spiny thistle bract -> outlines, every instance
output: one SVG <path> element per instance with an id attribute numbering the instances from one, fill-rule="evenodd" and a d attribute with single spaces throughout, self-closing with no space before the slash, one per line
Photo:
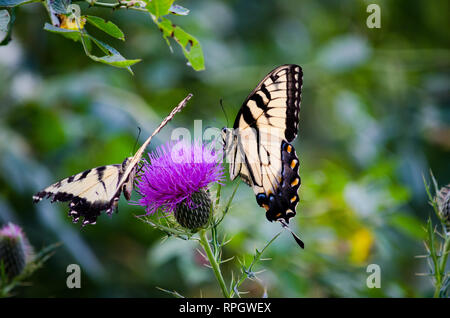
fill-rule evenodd
<path id="1" fill-rule="evenodd" d="M 450 184 L 446 186 L 441 188 L 437 195 L 436 201 L 437 201 L 439 211 L 439 215 L 445 224 L 446 226 L 447 234 L 447 236 L 450 231 Z"/>
<path id="2" fill-rule="evenodd" d="M 33 258 L 33 250 L 25 234 L 20 227 L 12 223 L 9 223 L 0 229 L 0 266 L 2 266 L 7 279 L 10 280 L 19 275 L 23 272 L 26 266 Z"/>
<path id="3" fill-rule="evenodd" d="M 208 190 L 210 185 L 221 181 L 224 175 L 223 168 L 218 162 L 220 158 L 220 153 L 214 150 L 212 146 L 198 141 L 191 144 L 186 142 L 169 142 L 159 147 L 156 151 L 149 155 L 150 162 L 143 160 L 142 172 L 137 180 L 136 188 L 142 197 L 137 203 L 146 208 L 147 215 L 153 214 L 159 209 L 166 213 L 172 213 L 177 221 L 182 227 L 192 230 L 196 230 L 205 226 L 209 221 L 211 206 L 211 200 Z"/>
<path id="4" fill-rule="evenodd" d="M 210 216 L 211 206 L 211 199 L 208 191 L 204 189 L 200 189 L 199 191 L 192 194 L 191 199 L 192 203 L 189 205 L 183 201 L 178 205 L 174 212 L 174 216 L 177 221 L 182 227 L 187 228 L 191 230 L 195 230 L 199 228 L 204 227 L 208 222 Z"/>

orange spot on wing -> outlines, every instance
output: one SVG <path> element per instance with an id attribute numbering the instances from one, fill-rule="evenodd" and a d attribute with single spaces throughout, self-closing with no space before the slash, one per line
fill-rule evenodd
<path id="1" fill-rule="evenodd" d="M 290 166 L 293 170 L 297 164 L 297 160 L 295 159 L 291 161 L 291 162 Z"/>

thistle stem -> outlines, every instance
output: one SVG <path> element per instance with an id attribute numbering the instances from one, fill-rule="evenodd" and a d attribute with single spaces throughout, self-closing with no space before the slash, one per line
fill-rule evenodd
<path id="1" fill-rule="evenodd" d="M 200 241 L 199 241 L 203 248 L 207 256 L 214 273 L 222 291 L 223 296 L 226 298 L 230 298 L 230 296 L 220 269 L 220 266 L 215 258 L 207 237 L 206 230 L 201 230 L 199 233 L 200 237 Z"/>
<path id="2" fill-rule="evenodd" d="M 447 235 L 445 241 L 443 250 L 440 261 L 440 269 L 441 273 L 445 273 L 446 263 L 447 262 L 450 250 L 450 235 Z"/>
<path id="3" fill-rule="evenodd" d="M 445 271 L 446 265 L 448 259 L 448 255 L 450 251 L 450 236 L 448 235 L 447 234 L 441 256 L 440 257 L 439 266 L 436 266 L 438 271 L 439 271 L 438 279 L 436 281 L 435 291 L 433 296 L 434 298 L 438 298 L 442 285 L 445 275 Z"/>

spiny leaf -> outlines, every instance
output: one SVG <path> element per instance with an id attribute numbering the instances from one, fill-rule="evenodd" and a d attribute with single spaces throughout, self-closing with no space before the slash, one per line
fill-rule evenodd
<path id="1" fill-rule="evenodd" d="M 179 298 L 185 298 L 184 296 L 180 294 L 176 291 L 171 291 L 164 289 L 160 287 L 155 287 L 159 290 L 174 296 L 174 297 Z"/>

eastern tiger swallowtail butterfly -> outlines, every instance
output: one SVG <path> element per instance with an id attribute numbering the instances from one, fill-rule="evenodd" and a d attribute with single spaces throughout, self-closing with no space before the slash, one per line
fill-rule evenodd
<path id="1" fill-rule="evenodd" d="M 69 206 L 70 209 L 69 214 L 75 223 L 79 221 L 80 217 L 83 217 L 82 225 L 95 224 L 98 216 L 105 210 L 110 216 L 117 206 L 122 190 L 126 199 L 130 200 L 137 168 L 143 153 L 153 137 L 172 119 L 175 114 L 183 109 L 193 94 L 189 94 L 185 99 L 180 102 L 162 122 L 138 150 L 133 157 L 129 157 L 124 160 L 122 164 L 118 164 L 108 165 L 90 169 L 61 180 L 44 189 L 33 196 L 33 200 L 35 203 L 40 201 L 44 198 L 52 198 L 52 202 L 59 201 L 70 201 Z"/>
<path id="2" fill-rule="evenodd" d="M 224 150 L 229 167 L 230 180 L 234 180 L 238 175 L 246 183 L 253 188 L 257 203 L 266 210 L 266 216 L 269 221 L 279 221 L 283 227 L 289 230 L 288 224 L 290 219 L 296 215 L 296 206 L 299 201 L 298 191 L 301 181 L 298 173 L 299 161 L 292 143 L 296 137 L 298 129 L 302 82 L 302 68 L 297 65 L 289 64 L 280 66 L 270 72 L 247 97 L 240 109 L 235 120 L 233 129 L 227 128 L 222 129 L 222 137 L 224 145 Z M 303 242 L 291 231 L 298 244 L 303 248 Z"/>

